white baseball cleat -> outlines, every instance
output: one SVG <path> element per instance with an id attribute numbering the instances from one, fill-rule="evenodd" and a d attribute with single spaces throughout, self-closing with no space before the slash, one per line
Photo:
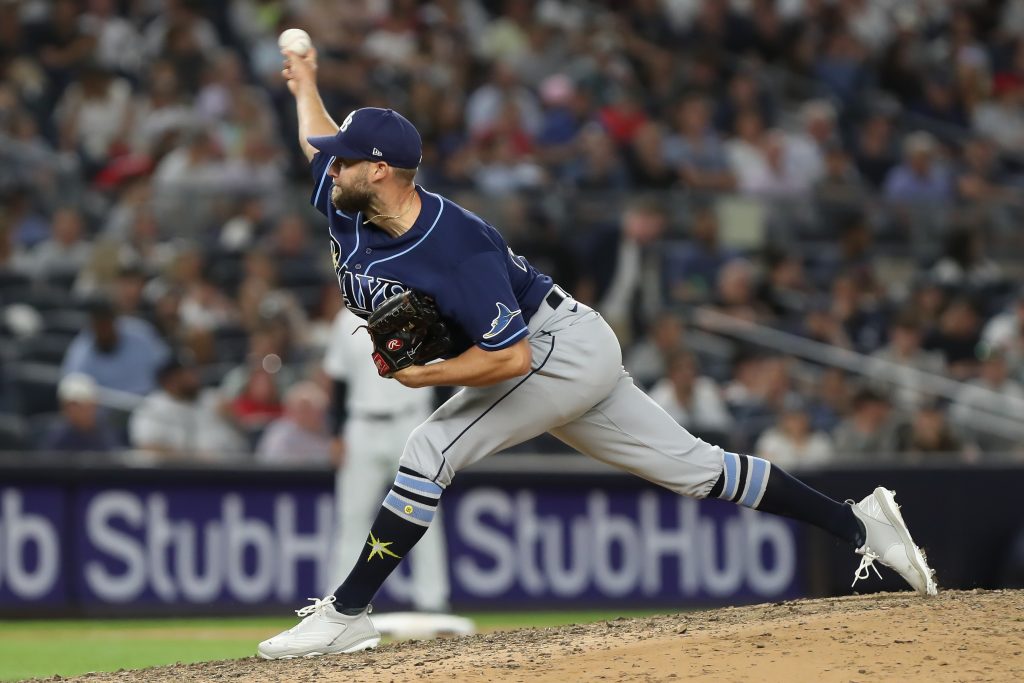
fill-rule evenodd
<path id="1" fill-rule="evenodd" d="M 863 556 L 854 577 L 853 586 L 859 580 L 868 578 L 871 568 L 881 578 L 880 574 L 874 564 L 876 560 L 897 572 L 920 594 L 937 595 L 937 587 L 933 570 L 929 568 L 924 552 L 915 545 L 905 522 L 894 499 L 894 492 L 879 486 L 873 492 L 858 503 L 850 505 L 853 513 L 864 525 L 866 532 L 865 544 L 855 551 Z"/>
<path id="2" fill-rule="evenodd" d="M 323 599 L 309 598 L 315 602 L 296 611 L 296 615 L 305 618 L 294 627 L 260 643 L 257 652 L 260 657 L 266 659 L 290 659 L 298 657 L 310 657 L 328 654 L 351 653 L 378 646 L 380 635 L 369 618 L 370 606 L 358 614 L 351 616 L 342 614 L 334 608 L 335 596 L 331 595 Z"/>

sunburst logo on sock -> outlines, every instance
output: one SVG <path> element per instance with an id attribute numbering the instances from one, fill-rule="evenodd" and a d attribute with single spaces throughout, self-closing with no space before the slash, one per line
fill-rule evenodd
<path id="1" fill-rule="evenodd" d="M 404 512 L 411 515 L 413 513 L 414 509 L 412 505 L 406 505 L 404 508 Z"/>
<path id="2" fill-rule="evenodd" d="M 387 548 L 394 543 L 392 542 L 383 542 L 375 537 L 371 531 L 367 544 L 371 549 L 366 561 L 368 562 L 376 556 L 382 558 L 386 555 L 398 559 L 402 558 Z"/>

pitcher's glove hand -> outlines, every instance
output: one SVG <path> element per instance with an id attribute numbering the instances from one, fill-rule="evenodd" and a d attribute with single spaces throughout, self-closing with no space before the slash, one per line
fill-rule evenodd
<path id="1" fill-rule="evenodd" d="M 366 325 L 374 345 L 373 360 L 380 376 L 389 377 L 396 371 L 414 364 L 422 365 L 445 354 L 451 347 L 451 333 L 442 319 L 433 298 L 411 290 L 399 293 L 385 300 L 369 317 Z"/>

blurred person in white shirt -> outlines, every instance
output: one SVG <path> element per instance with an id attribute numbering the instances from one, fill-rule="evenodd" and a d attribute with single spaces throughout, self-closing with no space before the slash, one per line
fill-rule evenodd
<path id="1" fill-rule="evenodd" d="M 668 359 L 666 377 L 655 384 L 650 393 L 650 397 L 681 425 L 689 430 L 698 432 L 707 431 L 725 432 L 731 427 L 732 419 L 716 382 L 709 377 L 699 376 L 697 362 L 693 354 L 686 351 L 678 351 Z"/>
<path id="2" fill-rule="evenodd" d="M 797 468 L 805 466 L 818 466 L 827 464 L 833 460 L 834 452 L 831 440 L 825 433 L 812 431 L 810 417 L 802 401 L 795 396 L 787 397 L 778 423 L 764 432 L 759 438 L 755 447 L 755 452 L 758 456 L 784 468 Z"/>
<path id="3" fill-rule="evenodd" d="M 159 388 L 147 396 L 132 413 L 129 422 L 129 435 L 132 446 L 167 461 L 225 461 L 244 454 L 248 449 L 243 439 L 222 415 L 222 404 L 217 392 L 211 390 L 203 391 L 197 369 L 190 364 L 173 356 L 157 373 Z"/>
<path id="4" fill-rule="evenodd" d="M 256 459 L 261 462 L 284 465 L 329 465 L 332 461 L 332 441 L 327 428 L 327 414 L 329 398 L 325 391 L 311 381 L 303 381 L 290 388 L 284 398 L 284 415 L 269 424 L 256 449 Z"/>

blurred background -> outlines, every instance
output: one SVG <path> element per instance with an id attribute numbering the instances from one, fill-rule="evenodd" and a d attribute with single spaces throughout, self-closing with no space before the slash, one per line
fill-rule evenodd
<path id="1" fill-rule="evenodd" d="M 331 471 L 340 458 L 333 384 L 322 363 L 341 304 L 322 217 L 307 206 L 312 183 L 298 145 L 293 101 L 284 85 L 276 36 L 287 27 L 305 28 L 320 53 L 320 90 L 335 121 L 361 105 L 394 107 L 417 124 L 425 144 L 418 182 L 472 209 L 501 230 L 514 250 L 607 318 L 621 337 L 627 369 L 678 422 L 704 439 L 790 467 L 837 498 L 860 498 L 879 482 L 895 487 L 945 586 L 1007 586 L 1024 584 L 1024 521 L 1013 500 L 1024 484 L 1024 0 L 637 0 L 628 3 L 509 0 L 228 0 L 3 0 L 0 4 L 0 504 L 0 614 L 214 612 L 239 606 L 259 612 L 321 593 L 332 529 Z M 711 502 L 681 501 L 602 468 L 543 436 L 465 472 L 446 497 L 453 604 L 692 604 L 845 593 L 854 559 L 813 531 Z M 411 597 L 398 576 L 383 599 L 404 605 Z"/>

